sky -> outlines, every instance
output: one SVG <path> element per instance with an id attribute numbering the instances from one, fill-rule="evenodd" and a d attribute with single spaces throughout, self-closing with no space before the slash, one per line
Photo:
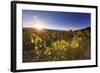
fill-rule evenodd
<path id="1" fill-rule="evenodd" d="M 69 12 L 62 12 L 48 11 L 42 11 L 28 10 L 23 10 L 22 13 L 22 17 L 23 27 L 31 27 L 35 28 L 36 26 L 36 28 L 40 26 L 42 28 L 50 29 L 63 30 L 76 30 L 88 27 L 92 26 L 91 25 L 91 14 L 89 13 L 83 13 Z"/>

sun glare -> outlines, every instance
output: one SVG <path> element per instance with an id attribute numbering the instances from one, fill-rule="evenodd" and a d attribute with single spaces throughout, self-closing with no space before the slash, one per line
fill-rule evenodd
<path id="1" fill-rule="evenodd" d="M 37 30 L 42 30 L 43 29 L 43 25 L 39 24 L 35 24 L 37 25 L 34 25 L 34 28 L 39 29 Z"/>
<path id="2" fill-rule="evenodd" d="M 33 24 L 34 22 L 33 27 L 34 28 L 38 30 L 41 30 L 46 27 L 45 26 L 44 24 L 45 24 L 43 20 L 39 19 L 37 16 L 33 16 Z"/>

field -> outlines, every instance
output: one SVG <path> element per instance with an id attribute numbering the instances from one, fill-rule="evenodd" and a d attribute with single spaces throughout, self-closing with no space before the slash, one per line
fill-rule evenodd
<path id="1" fill-rule="evenodd" d="M 23 62 L 37 62 L 54 61 L 59 61 L 76 60 L 83 60 L 90 59 L 91 57 L 91 52 L 90 54 L 91 48 L 91 39 L 90 41 L 91 37 L 91 34 L 90 27 L 86 28 L 80 30 L 72 31 L 73 30 L 66 31 L 62 30 L 62 31 L 60 30 L 56 30 L 44 29 L 40 31 L 35 29 L 36 28 L 23 28 L 23 40 L 22 38 L 23 42 L 22 42 L 23 44 Z"/>

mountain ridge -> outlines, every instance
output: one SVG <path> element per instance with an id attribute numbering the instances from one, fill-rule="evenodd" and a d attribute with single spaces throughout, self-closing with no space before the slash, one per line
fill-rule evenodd
<path id="1" fill-rule="evenodd" d="M 63 31 L 77 31 L 90 30 L 92 28 L 88 27 L 76 30 L 71 30 L 73 29 L 69 30 L 63 30 L 51 29 L 47 29 L 45 28 L 41 30 L 39 30 L 35 28 L 28 28 L 24 27 L 23 30 L 23 31 L 27 31 L 32 32 L 33 30 L 36 31 L 42 31 L 40 32 L 45 31 L 60 31 L 58 32 Z"/>

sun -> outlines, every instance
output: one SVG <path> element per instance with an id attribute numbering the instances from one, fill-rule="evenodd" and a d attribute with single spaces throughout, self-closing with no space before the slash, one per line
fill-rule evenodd
<path id="1" fill-rule="evenodd" d="M 33 28 L 37 29 L 38 30 L 43 30 L 44 27 L 45 29 L 45 22 L 36 16 L 33 16 L 33 25 L 32 23 Z"/>
<path id="2" fill-rule="evenodd" d="M 41 30 L 45 27 L 41 24 L 35 24 L 34 27 L 35 28 L 39 30 Z"/>

